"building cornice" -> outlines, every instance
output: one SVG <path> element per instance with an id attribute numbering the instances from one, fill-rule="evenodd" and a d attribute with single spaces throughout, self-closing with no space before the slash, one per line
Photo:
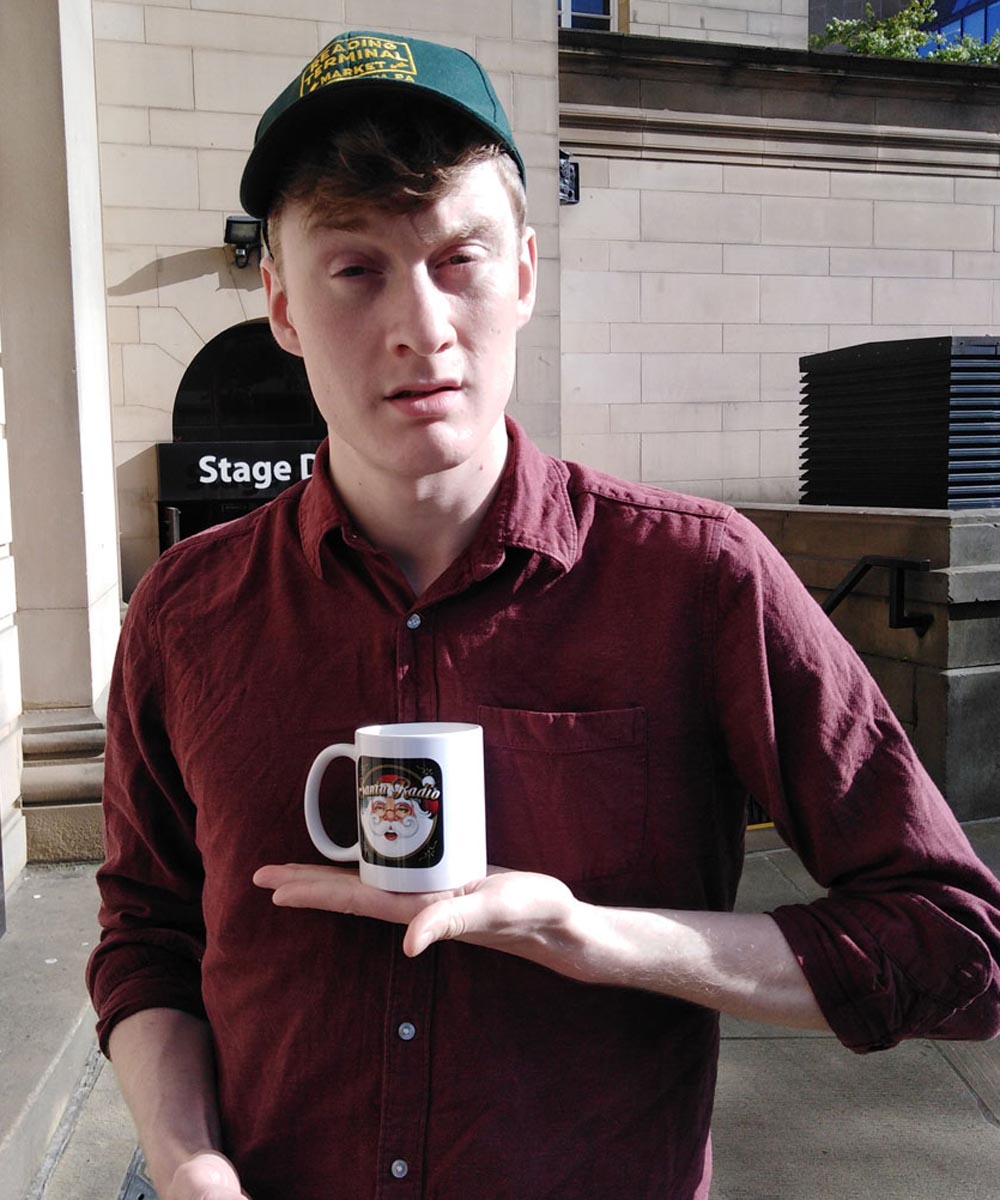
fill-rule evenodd
<path id="1" fill-rule="evenodd" d="M 996 104 L 1000 97 L 1000 68 L 854 55 L 829 51 L 793 50 L 773 47 L 565 29 L 559 31 L 560 69 L 628 77 L 658 76 L 667 70 L 698 71 L 707 77 L 724 75 L 727 83 L 749 82 L 765 72 L 771 86 L 809 86 L 814 88 L 832 84 L 865 90 L 866 86 L 901 87 L 923 95 L 938 89 L 957 99 L 971 100 L 970 91 L 980 104 Z"/>
<path id="2" fill-rule="evenodd" d="M 691 158 L 774 165 L 807 165 L 825 169 L 934 173 L 1000 177 L 1000 71 L 988 68 L 881 59 L 768 48 L 573 31 L 560 33 L 560 116 L 562 145 L 578 154 L 679 159 Z"/>

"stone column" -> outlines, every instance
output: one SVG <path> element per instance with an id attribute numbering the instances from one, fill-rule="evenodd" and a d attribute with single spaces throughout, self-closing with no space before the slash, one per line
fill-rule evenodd
<path id="1" fill-rule="evenodd" d="M 17 630 L 14 624 L 16 605 L 8 475 L 8 452 L 5 421 L 2 358 L 0 356 L 0 937 L 5 930 L 5 912 L 3 900 L 5 886 L 16 878 L 24 864 L 26 852 L 25 824 L 20 807 L 21 734 L 20 730 L 21 696 Z"/>
<path id="2" fill-rule="evenodd" d="M 0 261 L 2 268 L 0 318 L 4 339 L 4 375 L 13 539 L 18 562 L 17 601 L 21 688 L 25 710 L 77 709 L 89 714 L 107 684 L 120 622 L 120 600 L 91 12 L 90 0 L 7 0 L 0 9 Z"/>

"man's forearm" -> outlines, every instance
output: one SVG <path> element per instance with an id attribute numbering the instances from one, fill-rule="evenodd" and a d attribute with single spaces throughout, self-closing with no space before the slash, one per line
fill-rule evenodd
<path id="1" fill-rule="evenodd" d="M 124 1098 L 135 1121 L 151 1178 L 161 1197 L 168 1197 L 177 1169 L 201 1154 L 218 1152 L 221 1145 L 212 1043 L 206 1022 L 185 1012 L 169 1009 L 144 1010 L 121 1021 L 112 1031 L 108 1050 Z"/>
<path id="2" fill-rule="evenodd" d="M 567 891 L 532 912 L 529 902 L 516 902 L 507 924 L 496 922 L 496 907 L 487 902 L 478 911 L 458 905 L 458 915 L 469 924 L 462 930 L 438 926 L 437 936 L 454 937 L 520 955 L 582 982 L 642 989 L 688 1001 L 742 1019 L 795 1028 L 830 1029 L 801 968 L 778 925 L 767 914 L 614 908 L 587 904 L 572 898 Z M 533 876 L 523 876 L 529 892 Z M 422 948 L 416 939 L 411 949 Z"/>
<path id="3" fill-rule="evenodd" d="M 584 982 L 638 988 L 679 998 L 745 1019 L 803 1028 L 829 1029 L 803 973 L 778 925 L 765 914 L 624 909 L 593 906 L 577 900 L 563 883 L 545 875 L 495 870 L 486 878 L 450 894 L 416 895 L 383 892 L 360 884 L 356 872 L 317 864 L 262 867 L 253 877 L 259 886 L 274 889 L 274 902 L 283 906 L 323 909 L 408 924 L 403 945 L 407 954 L 416 955 L 438 940 L 459 940 L 517 955 Z"/>
<path id="4" fill-rule="evenodd" d="M 798 962 L 776 923 L 765 914 L 614 909 L 580 905 L 571 923 L 578 946 L 568 959 L 578 964 L 568 972 L 584 981 L 634 987 L 670 995 L 745 1019 L 796 1028 L 829 1029 Z"/>

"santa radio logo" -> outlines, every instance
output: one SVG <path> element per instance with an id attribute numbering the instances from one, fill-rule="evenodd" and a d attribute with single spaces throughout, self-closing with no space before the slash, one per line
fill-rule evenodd
<path id="1" fill-rule="evenodd" d="M 361 853 L 366 862 L 389 867 L 430 867 L 440 862 L 444 851 L 442 812 L 443 797 L 440 765 L 428 759 L 385 760 L 361 756 L 358 767 L 358 790 L 360 801 Z"/>
<path id="2" fill-rule="evenodd" d="M 363 77 L 378 77 L 411 83 L 418 73 L 409 44 L 405 42 L 370 36 L 360 36 L 347 39 L 339 39 L 330 43 L 310 62 L 301 75 L 300 97 L 330 84 Z"/>

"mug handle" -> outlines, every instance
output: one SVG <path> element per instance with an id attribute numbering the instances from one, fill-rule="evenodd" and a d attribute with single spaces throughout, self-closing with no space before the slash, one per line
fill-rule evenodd
<path id="1" fill-rule="evenodd" d="M 334 744 L 323 749 L 315 759 L 310 769 L 305 786 L 304 803 L 305 818 L 308 832 L 317 850 L 326 857 L 334 861 L 343 862 L 359 861 L 360 857 L 359 842 L 344 848 L 329 837 L 322 823 L 319 810 L 319 798 L 321 781 L 329 764 L 337 757 L 350 757 L 357 763 L 360 751 L 352 744 Z"/>

